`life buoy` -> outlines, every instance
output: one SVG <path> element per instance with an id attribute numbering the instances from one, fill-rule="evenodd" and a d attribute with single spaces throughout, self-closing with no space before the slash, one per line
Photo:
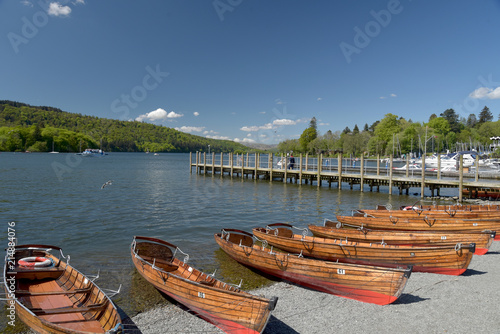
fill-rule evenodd
<path id="1" fill-rule="evenodd" d="M 27 267 L 46 267 L 51 266 L 52 262 L 49 258 L 41 257 L 27 257 L 19 260 L 18 263 L 20 266 Z"/>
<path id="2" fill-rule="evenodd" d="M 407 206 L 403 208 L 403 211 L 414 210 L 414 209 L 418 209 L 417 207 L 413 206 Z"/>

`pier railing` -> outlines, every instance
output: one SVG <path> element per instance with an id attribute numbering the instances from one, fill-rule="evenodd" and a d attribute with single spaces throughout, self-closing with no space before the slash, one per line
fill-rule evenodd
<path id="1" fill-rule="evenodd" d="M 438 169 L 415 169 L 408 158 L 402 160 L 391 157 L 382 159 L 378 156 L 374 159 L 343 157 L 341 153 L 336 157 L 311 156 L 307 154 L 295 156 L 253 153 L 247 154 L 195 152 L 190 154 L 190 172 L 194 167 L 197 173 L 227 175 L 239 177 L 251 177 L 255 179 L 263 178 L 272 182 L 278 180 L 284 182 L 307 183 L 315 183 L 320 187 L 324 181 L 331 187 L 333 183 L 337 183 L 337 188 L 342 189 L 342 184 L 349 184 L 351 189 L 356 185 L 360 184 L 360 190 L 364 192 L 364 185 L 368 185 L 371 192 L 375 187 L 378 192 L 381 186 L 388 186 L 390 195 L 393 187 L 398 188 L 401 195 L 404 190 L 408 194 L 410 188 L 420 188 L 422 198 L 426 187 L 430 189 L 433 197 L 436 190 L 439 197 L 441 188 L 458 188 L 458 195 L 460 202 L 465 191 L 470 197 L 479 196 L 479 192 L 489 191 L 490 196 L 500 196 L 500 173 L 483 174 L 479 172 L 479 163 L 477 158 L 475 168 L 464 168 L 462 157 L 459 162 L 458 170 L 442 172 L 438 158 Z M 421 165 L 425 166 L 425 159 Z"/>

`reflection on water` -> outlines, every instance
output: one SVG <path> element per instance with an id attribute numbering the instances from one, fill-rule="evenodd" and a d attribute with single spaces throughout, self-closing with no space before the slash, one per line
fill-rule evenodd
<path id="1" fill-rule="evenodd" d="M 350 190 L 348 184 L 340 191 L 334 182 L 330 188 L 326 182 L 323 186 L 288 183 L 213 175 L 200 175 L 189 172 L 189 154 L 163 154 L 159 156 L 137 153 L 113 153 L 101 158 L 76 158 L 69 154 L 40 154 L 0 153 L 0 190 L 3 197 L 0 201 L 1 225 L 14 220 L 19 243 L 37 243 L 61 246 L 66 254 L 71 254 L 72 264 L 85 274 L 94 274 L 100 271 L 99 286 L 115 290 L 122 283 L 122 293 L 113 299 L 130 317 L 143 309 L 165 302 L 164 298 L 136 273 L 131 261 L 129 248 L 134 235 L 156 237 L 171 242 L 190 255 L 190 264 L 208 273 L 218 269 L 216 276 L 237 284 L 243 277 L 243 288 L 247 290 L 271 282 L 232 260 L 219 249 L 213 238 L 223 228 L 234 228 L 249 231 L 254 227 L 279 222 L 288 222 L 298 227 L 322 223 L 324 218 L 332 219 L 338 214 L 350 214 L 352 209 L 373 208 L 378 204 L 392 203 L 393 207 L 415 202 L 416 198 L 409 196 L 388 196 L 388 190 L 381 187 L 381 192 L 360 192 L 358 187 Z M 4 331 L 5 317 L 0 317 L 0 330 Z M 101 189 L 102 185 L 110 179 L 113 183 Z"/>

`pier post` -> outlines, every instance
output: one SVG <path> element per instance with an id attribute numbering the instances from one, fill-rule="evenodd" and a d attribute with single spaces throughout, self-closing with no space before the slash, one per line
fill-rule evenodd
<path id="1" fill-rule="evenodd" d="M 380 174 L 380 154 L 377 154 L 377 170 L 376 175 L 379 176 Z"/>
<path id="2" fill-rule="evenodd" d="M 341 190 L 342 188 L 342 184 L 341 186 L 342 180 L 342 153 L 339 153 L 338 156 L 338 189 Z"/>
<path id="3" fill-rule="evenodd" d="M 190 174 L 192 174 L 192 152 L 190 152 L 189 159 L 189 164 Z"/>
<path id="4" fill-rule="evenodd" d="M 215 152 L 212 152 L 212 176 L 216 175 L 215 174 Z"/>
<path id="5" fill-rule="evenodd" d="M 196 173 L 198 174 L 200 173 L 199 166 L 199 153 L 200 152 L 196 151 L 195 156 L 195 161 L 196 167 L 195 165 Z"/>
<path id="6" fill-rule="evenodd" d="M 284 169 L 284 175 L 283 182 L 287 183 L 287 177 L 288 163 L 288 159 L 285 155 L 284 164 L 283 166 L 283 159 L 282 162 L 282 166 Z"/>
<path id="7" fill-rule="evenodd" d="M 203 172 L 204 174 L 208 173 L 206 171 L 206 152 L 203 152 Z"/>
<path id="8" fill-rule="evenodd" d="M 220 174 L 222 178 L 223 175 L 223 152 L 221 152 L 220 155 Z"/>
<path id="9" fill-rule="evenodd" d="M 317 185 L 319 188 L 322 184 L 321 176 L 322 158 L 322 154 L 319 154 L 318 157 L 317 177 Z"/>
<path id="10" fill-rule="evenodd" d="M 424 198 L 425 184 L 425 155 L 426 154 L 422 155 L 422 159 L 421 174 L 421 198 Z"/>
<path id="11" fill-rule="evenodd" d="M 361 156 L 360 167 L 360 191 L 363 192 L 364 190 L 364 155 L 363 152 Z"/>
<path id="12" fill-rule="evenodd" d="M 390 168 L 389 173 L 389 195 L 392 195 L 393 179 L 392 181 L 393 175 L 393 156 L 391 153 L 390 157 L 390 161 L 389 168 Z"/>
<path id="13" fill-rule="evenodd" d="M 302 157 L 303 159 L 302 153 L 300 153 L 299 160 L 299 183 L 302 184 L 302 171 L 303 167 L 302 162 Z"/>
<path id="14" fill-rule="evenodd" d="M 240 158 L 241 166 L 241 179 L 245 178 L 244 177 L 244 154 L 242 153 Z"/>
<path id="15" fill-rule="evenodd" d="M 232 178 L 233 174 L 233 166 L 234 168 L 233 159 L 233 153 L 231 153 L 233 152 L 229 153 L 230 171 L 230 175 Z"/>
<path id="16" fill-rule="evenodd" d="M 258 177 L 257 170 L 258 172 L 259 158 L 259 153 L 256 152 L 255 155 L 255 170 L 254 179 L 256 180 Z"/>
<path id="17" fill-rule="evenodd" d="M 463 198 L 463 155 L 460 155 L 459 162 L 459 198 L 459 202 L 462 202 Z M 471 193 L 472 189 L 470 189 L 470 191 Z"/>
<path id="18" fill-rule="evenodd" d="M 269 155 L 269 157 L 268 161 L 269 159 L 270 175 L 270 182 L 272 182 L 273 178 L 273 155 L 272 151 Z"/>

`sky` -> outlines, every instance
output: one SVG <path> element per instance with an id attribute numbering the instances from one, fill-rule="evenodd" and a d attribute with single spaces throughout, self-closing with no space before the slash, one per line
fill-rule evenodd
<path id="1" fill-rule="evenodd" d="M 0 100 L 12 100 L 36 106 L 52 106 L 69 112 L 106 118 L 147 122 L 210 138 L 232 140 L 243 143 L 276 144 L 285 140 L 298 138 L 315 116 L 319 134 L 372 125 L 389 113 L 417 122 L 427 122 L 432 114 L 439 115 L 451 107 L 460 117 L 477 116 L 486 105 L 497 121 L 500 113 L 500 0 L 471 1 L 467 0 L 367 0 L 363 1 L 305 0 L 152 0 L 148 1 L 88 0 L 59 1 L 41 0 L 0 0 Z"/>

